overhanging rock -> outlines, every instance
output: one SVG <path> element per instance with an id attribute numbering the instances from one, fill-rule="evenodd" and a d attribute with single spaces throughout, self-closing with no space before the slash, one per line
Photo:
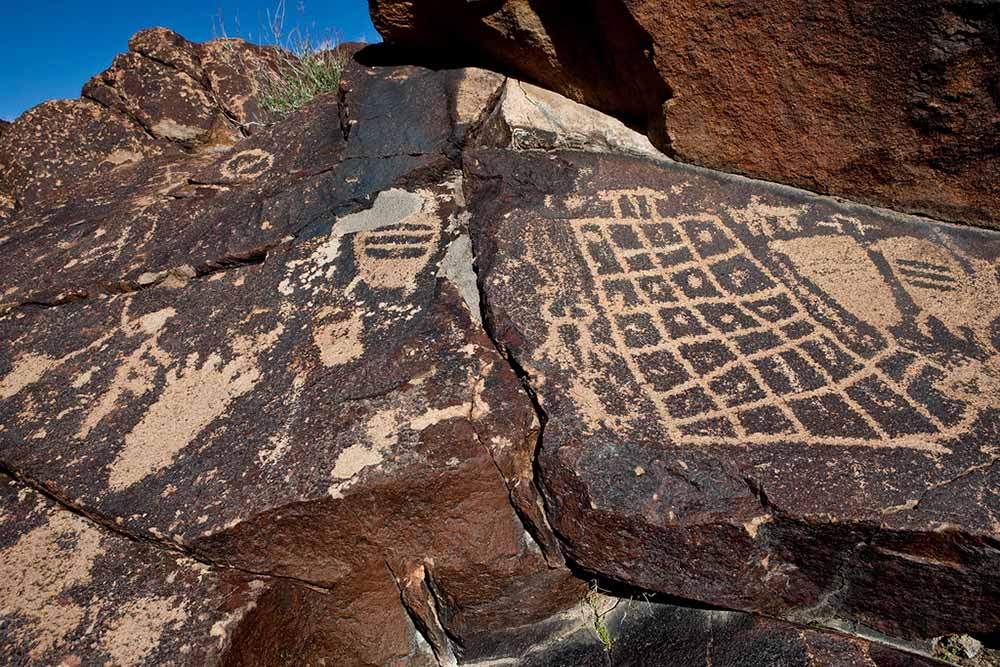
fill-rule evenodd
<path id="1" fill-rule="evenodd" d="M 368 0 L 374 24 L 388 43 L 405 51 L 411 58 L 490 67 L 541 85 L 646 129 L 658 148 L 685 162 L 973 224 L 1000 227 L 1000 112 L 996 72 L 1000 62 L 1000 6 L 989 0 L 784 0 L 766 3 L 750 0 L 709 3 L 700 0 L 495 0 L 486 3 L 462 0 Z"/>

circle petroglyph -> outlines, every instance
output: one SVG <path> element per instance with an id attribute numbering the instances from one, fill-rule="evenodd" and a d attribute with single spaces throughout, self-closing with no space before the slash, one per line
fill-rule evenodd
<path id="1" fill-rule="evenodd" d="M 233 155 L 220 166 L 220 170 L 224 177 L 236 180 L 251 180 L 262 175 L 272 167 L 274 159 L 273 155 L 261 149 L 249 149 Z"/>

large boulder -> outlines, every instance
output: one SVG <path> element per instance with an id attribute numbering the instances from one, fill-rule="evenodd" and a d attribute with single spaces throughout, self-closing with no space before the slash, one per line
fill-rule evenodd
<path id="1" fill-rule="evenodd" d="M 140 31 L 129 42 L 129 52 L 116 57 L 110 68 L 90 80 L 83 88 L 83 95 L 127 116 L 155 138 L 180 144 L 188 148 L 213 149 L 230 146 L 252 129 L 273 120 L 272 116 L 257 103 L 261 80 L 279 70 L 281 61 L 278 49 L 256 46 L 241 40 L 216 40 L 205 45 L 196 45 L 164 27 Z"/>
<path id="2" fill-rule="evenodd" d="M 384 38 L 414 57 L 491 66 L 515 73 L 646 128 L 657 147 L 685 161 L 954 220 L 1000 227 L 1000 115 L 997 72 L 1000 61 L 1000 6 L 974 0 L 833 0 L 788 0 L 771 4 L 747 0 L 707 3 L 697 0 L 602 0 L 582 4 L 565 0 L 498 0 L 493 2 L 370 0 L 372 18 Z"/>
<path id="3" fill-rule="evenodd" d="M 364 67 L 355 63 L 345 73 L 341 88 L 220 154 L 166 150 L 51 192 L 42 190 L 4 226 L 0 323 L 5 352 L 0 361 L 0 464 L 71 509 L 163 550 L 176 550 L 210 566 L 298 584 L 267 590 L 229 656 L 240 661 L 275 665 L 297 654 L 310 664 L 409 665 L 499 657 L 559 629 L 559 613 L 579 603 L 585 588 L 568 570 L 544 518 L 532 468 L 539 424 L 529 396 L 480 326 L 458 150 L 504 80 L 487 72 Z M 65 166 L 87 137 L 51 139 L 52 163 Z M 10 162 L 23 170 L 25 187 L 36 187 L 32 153 Z M 19 120 L 6 135 L 30 144 L 31 134 Z M 127 117 L 90 102 L 79 102 L 114 119 Z M 126 78 L 136 67 L 122 61 Z"/>
<path id="4" fill-rule="evenodd" d="M 466 153 L 466 167 L 474 192 L 472 230 L 489 329 L 527 378 L 547 419 L 538 466 L 551 521 L 570 559 L 585 568 L 633 585 L 724 606 L 814 620 L 831 614 L 850 617 L 893 634 L 927 637 L 956 630 L 990 632 L 1000 624 L 1000 557 L 996 548 L 999 501 L 995 444 L 1000 433 L 1000 234 L 878 212 L 767 184 L 662 162 L 572 151 L 533 154 L 486 148 Z"/>
<path id="5" fill-rule="evenodd" d="M 226 41 L 196 46 L 165 30 L 141 32 L 101 83 L 116 95 L 106 106 L 88 99 L 42 105 L 0 134 L 0 192 L 12 193 L 0 223 L 0 501 L 0 625 L 13 664 L 357 665 L 394 667 L 688 664 L 798 665 L 919 664 L 927 644 L 894 642 L 906 651 L 796 623 L 865 624 L 914 637 L 943 631 L 986 632 L 996 627 L 995 499 L 989 479 L 996 433 L 996 236 L 864 209 L 676 165 L 625 124 L 557 94 L 483 70 L 371 65 L 380 54 L 347 45 L 341 85 L 281 120 L 239 121 L 253 110 L 252 81 L 212 59 L 232 50 Z M 652 340 L 649 298 L 692 311 L 683 351 Z M 212 90 L 211 104 L 176 107 L 166 96 Z M 188 140 L 152 131 L 165 120 L 203 133 Z M 201 120 L 222 116 L 233 133 L 223 142 Z M 650 591 L 784 617 L 768 620 Z M 740 358 L 715 373 L 719 345 Z M 619 362 L 648 343 L 639 370 Z M 675 379 L 682 399 L 655 402 Z M 908 602 L 865 589 L 906 590 Z M 674 404 L 709 415 L 672 414 Z M 745 364 L 756 386 L 734 372 Z"/>

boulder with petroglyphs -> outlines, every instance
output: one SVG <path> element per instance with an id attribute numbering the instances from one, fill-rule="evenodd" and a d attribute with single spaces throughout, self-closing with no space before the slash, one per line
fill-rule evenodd
<path id="1" fill-rule="evenodd" d="M 549 91 L 481 69 L 430 69 L 389 62 L 385 49 L 342 46 L 345 67 L 340 87 L 282 118 L 259 116 L 249 61 L 268 52 L 224 40 L 195 46 L 169 31 L 151 29 L 130 41 L 130 52 L 88 86 L 87 99 L 43 104 L 0 131 L 0 465 L 4 479 L 0 539 L 0 640 L 15 664 L 322 664 L 421 667 L 444 665 L 932 665 L 930 636 L 947 632 L 989 635 L 997 621 L 995 452 L 1000 336 L 996 234 L 890 213 L 674 163 L 621 121 Z"/>

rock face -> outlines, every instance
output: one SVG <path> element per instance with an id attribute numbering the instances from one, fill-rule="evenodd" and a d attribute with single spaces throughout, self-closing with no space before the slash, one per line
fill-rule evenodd
<path id="1" fill-rule="evenodd" d="M 643 596 L 615 597 L 592 593 L 587 604 L 568 613 L 579 617 L 579 626 L 557 642 L 535 647 L 516 662 L 505 663 L 525 667 L 649 667 L 663 665 L 682 665 L 686 667 L 735 667 L 749 665 L 776 667 L 806 666 L 925 667 L 950 664 L 935 659 L 926 647 L 920 647 L 919 652 L 873 643 L 837 633 L 807 629 L 744 613 L 676 606 Z"/>
<path id="2" fill-rule="evenodd" d="M 648 128 L 655 145 L 684 161 L 954 220 L 1000 227 L 1000 92 L 996 72 L 1000 64 L 1000 8 L 995 3 L 966 0 L 885 1 L 797 0 L 764 4 L 750 0 L 710 4 L 694 0 L 600 0 L 582 5 L 565 0 L 504 0 L 495 2 L 370 0 L 373 21 L 386 40 L 427 58 L 430 51 L 445 61 L 494 65 Z"/>
<path id="3" fill-rule="evenodd" d="M 270 591 L 253 612 L 254 628 L 278 618 L 284 632 L 246 631 L 229 654 L 253 662 L 267 655 L 280 664 L 293 642 L 303 658 L 355 665 L 423 665 L 428 641 L 440 664 L 489 657 L 535 639 L 528 628 L 579 602 L 583 586 L 566 568 L 542 514 L 531 468 L 539 424 L 528 396 L 481 327 L 455 146 L 503 80 L 484 72 L 353 67 L 345 76 L 342 89 L 219 155 L 179 153 L 160 136 L 149 156 L 115 168 L 113 179 L 90 179 L 50 200 L 40 195 L 3 228 L 3 293 L 7 311 L 0 321 L 6 351 L 0 362 L 1 464 L 82 514 L 95 516 L 129 536 L 174 549 L 216 568 L 302 583 Z M 69 172 L 60 174 L 17 153 L 9 163 L 25 174 L 51 170 L 53 188 L 76 170 L 74 142 L 51 139 L 52 161 Z M 167 89 L 149 82 L 136 93 L 138 108 L 157 109 Z M 31 127 L 19 120 L 4 137 L 7 146 L 31 145 Z M 124 110 L 71 101 L 69 110 L 84 105 L 131 128 Z M 118 142 L 90 140 L 89 165 L 118 149 Z M 142 66 L 121 61 L 124 81 Z M 317 626 L 330 637 L 313 641 Z M 26 192 L 38 185 L 21 177 Z"/>
<path id="4" fill-rule="evenodd" d="M 87 519 L 70 512 L 6 476 L 0 483 L 0 562 L 4 576 L 0 589 L 3 622 L 0 626 L 4 664 L 203 664 L 216 662 L 229 649 L 233 632 L 241 625 L 260 600 L 267 583 L 238 573 L 216 573 L 197 561 L 171 554 L 107 531 Z"/>
<path id="5" fill-rule="evenodd" d="M 256 103 L 259 72 L 277 71 L 277 60 L 274 50 L 255 46 L 241 40 L 218 40 L 197 46 L 163 27 L 140 31 L 129 42 L 130 51 L 117 57 L 109 69 L 95 77 L 84 86 L 83 95 L 128 116 L 155 138 L 168 140 L 189 147 L 228 147 L 241 137 L 240 129 L 248 131 L 274 119 Z"/>
<path id="6" fill-rule="evenodd" d="M 94 181 L 130 166 L 149 169 L 143 158 L 158 156 L 165 158 L 160 164 L 174 166 L 181 151 L 207 152 L 225 149 L 272 118 L 256 103 L 257 73 L 273 65 L 273 53 L 238 40 L 222 40 L 197 46 L 168 30 L 157 28 L 138 32 L 129 42 L 131 51 L 116 58 L 111 67 L 84 85 L 82 99 L 46 102 L 22 114 L 7 132 L 0 132 L 0 183 L 21 209 L 77 202 L 96 193 Z M 120 192 L 102 193 L 109 202 L 120 198 Z M 120 182 L 117 176 L 110 181 L 116 187 Z"/>
<path id="7" fill-rule="evenodd" d="M 962 627 L 986 632 L 1000 621 L 996 525 L 1000 512 L 994 444 L 1000 432 L 1000 238 L 994 233 L 887 215 L 760 183 L 649 161 L 570 152 L 537 156 L 485 149 L 470 154 L 466 167 L 481 186 L 472 225 L 489 326 L 527 376 L 548 418 L 539 464 L 551 520 L 571 559 L 586 568 L 638 586 L 730 607 L 811 618 L 832 611 L 897 634 L 928 637 Z"/>
<path id="8" fill-rule="evenodd" d="M 193 45 L 167 30 L 141 32 L 81 100 L 45 103 L 0 133 L 0 280 L 0 576 L 0 641 L 10 664 L 321 665 L 419 667 L 458 665 L 921 664 L 912 653 L 796 623 L 842 617 L 904 636 L 991 631 L 997 626 L 996 485 L 998 310 L 995 234 L 880 213 L 766 185 L 677 166 L 624 124 L 561 96 L 485 70 L 364 65 L 377 56 L 347 45 L 341 86 L 287 116 L 256 123 L 250 59 L 267 53 L 230 41 Z M 786 619 L 651 600 L 648 590 Z M 646 588 L 615 599 L 596 594 L 591 578 Z"/>

